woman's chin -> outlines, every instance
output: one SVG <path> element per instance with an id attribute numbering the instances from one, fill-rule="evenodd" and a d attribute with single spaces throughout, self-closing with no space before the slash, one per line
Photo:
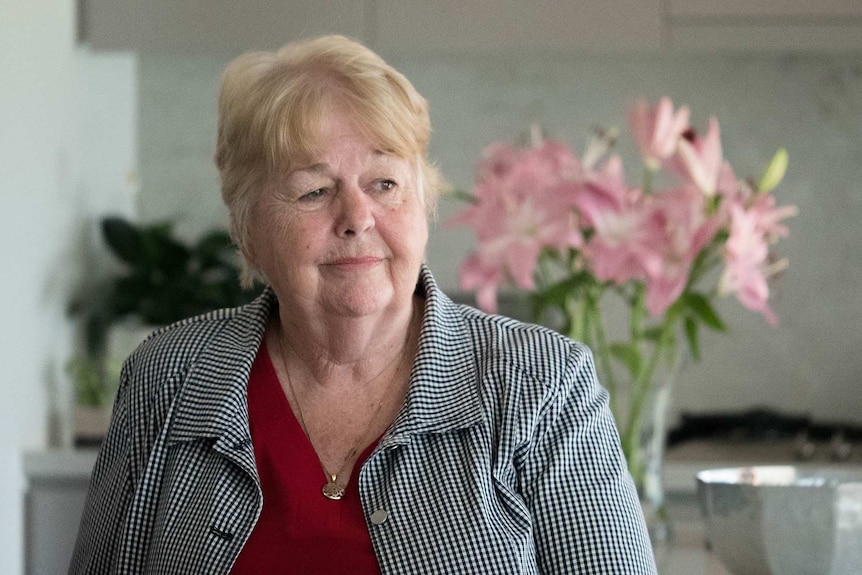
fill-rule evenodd
<path id="1" fill-rule="evenodd" d="M 342 291 L 331 298 L 321 307 L 337 316 L 358 318 L 383 313 L 393 304 L 393 289 L 377 285 L 364 287 L 356 285 Z"/>

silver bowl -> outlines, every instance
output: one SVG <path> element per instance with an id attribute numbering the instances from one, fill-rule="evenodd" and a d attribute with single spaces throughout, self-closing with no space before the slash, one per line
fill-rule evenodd
<path id="1" fill-rule="evenodd" d="M 707 470 L 697 473 L 697 491 L 707 539 L 722 563 L 735 575 L 862 575 L 862 472 L 836 469 L 807 470 L 791 466 L 754 466 Z"/>

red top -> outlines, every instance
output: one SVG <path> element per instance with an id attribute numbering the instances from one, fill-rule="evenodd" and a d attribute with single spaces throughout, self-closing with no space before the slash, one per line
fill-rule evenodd
<path id="1" fill-rule="evenodd" d="M 278 380 L 265 345 L 261 344 L 251 371 L 248 386 L 249 421 L 257 468 L 260 477 L 264 503 L 259 520 L 231 571 L 232 575 L 287 574 L 380 574 L 379 567 L 373 550 L 358 491 L 358 470 L 373 449 L 376 441 L 360 455 L 342 500 L 327 500 L 320 491 L 327 480 L 315 452 L 294 414 Z"/>

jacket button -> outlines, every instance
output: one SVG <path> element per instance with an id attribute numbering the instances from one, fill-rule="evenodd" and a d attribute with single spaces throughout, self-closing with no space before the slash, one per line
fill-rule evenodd
<path id="1" fill-rule="evenodd" d="M 379 525 L 383 523 L 387 520 L 388 516 L 388 512 L 383 509 L 378 509 L 371 514 L 370 519 L 373 525 Z"/>

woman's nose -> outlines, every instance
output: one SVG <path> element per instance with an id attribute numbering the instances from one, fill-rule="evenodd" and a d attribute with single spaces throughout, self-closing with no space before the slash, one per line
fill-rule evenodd
<path id="1" fill-rule="evenodd" d="M 336 232 L 340 237 L 351 236 L 358 236 L 368 231 L 374 227 L 373 201 L 358 185 L 346 186 L 339 192 L 337 206 L 338 214 L 336 222 Z"/>

